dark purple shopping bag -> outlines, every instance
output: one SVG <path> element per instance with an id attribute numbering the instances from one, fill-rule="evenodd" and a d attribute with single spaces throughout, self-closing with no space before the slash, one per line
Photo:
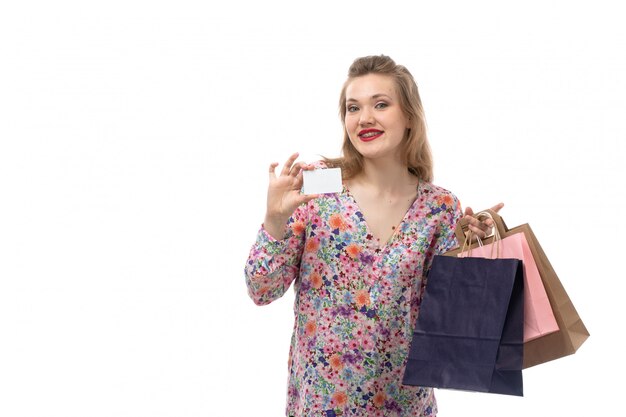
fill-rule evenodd
<path id="1" fill-rule="evenodd" d="M 522 370 L 523 360 L 523 277 L 522 261 L 516 259 L 456 258 L 436 255 L 433 260 L 413 337 L 403 380 L 403 384 L 410 385 L 455 389 L 523 396 Z"/>

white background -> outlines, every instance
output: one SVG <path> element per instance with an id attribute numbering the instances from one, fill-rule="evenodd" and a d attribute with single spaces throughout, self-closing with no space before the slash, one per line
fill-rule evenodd
<path id="1" fill-rule="evenodd" d="M 624 323 L 623 267 L 624 207 L 623 165 L 626 135 L 626 31 L 618 1 L 418 1 L 282 2 L 230 1 L 217 4 L 205 1 L 27 1 L 3 2 L 0 21 L 0 416 L 38 416 L 282 416 L 285 402 L 287 354 L 292 325 L 292 291 L 268 307 L 256 307 L 246 294 L 242 268 L 264 214 L 267 165 L 299 150 L 305 160 L 338 155 L 342 135 L 337 113 L 338 94 L 351 61 L 358 56 L 385 53 L 411 70 L 421 89 L 435 161 L 435 183 L 453 191 L 464 204 L 480 210 L 503 200 L 507 206 L 500 212 L 509 226 L 530 223 L 592 335 L 575 355 L 524 371 L 525 398 L 437 390 L 441 416 L 569 416 L 616 415 L 623 406 L 624 349 L 617 340 Z"/>

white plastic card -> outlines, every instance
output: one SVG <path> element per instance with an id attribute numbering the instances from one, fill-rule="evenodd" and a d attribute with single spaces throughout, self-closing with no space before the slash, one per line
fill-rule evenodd
<path id="1" fill-rule="evenodd" d="M 328 168 L 326 169 L 318 169 L 310 171 L 303 171 L 303 194 L 314 194 L 337 193 L 342 190 L 342 185 L 341 168 Z"/>

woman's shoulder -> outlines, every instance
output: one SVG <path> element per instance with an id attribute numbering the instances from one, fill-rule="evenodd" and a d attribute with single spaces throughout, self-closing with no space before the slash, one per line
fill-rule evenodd
<path id="1" fill-rule="evenodd" d="M 448 209 L 452 209 L 456 206 L 460 206 L 459 200 L 454 193 L 443 187 L 434 184 L 430 182 L 421 182 L 419 186 L 419 195 L 423 198 L 425 203 L 435 204 L 439 206 L 445 205 Z"/>
<path id="2" fill-rule="evenodd" d="M 456 197 L 452 192 L 445 188 L 434 184 L 430 182 L 421 181 L 419 186 L 421 191 L 424 193 L 429 194 L 433 196 L 450 196 L 456 198 Z"/>

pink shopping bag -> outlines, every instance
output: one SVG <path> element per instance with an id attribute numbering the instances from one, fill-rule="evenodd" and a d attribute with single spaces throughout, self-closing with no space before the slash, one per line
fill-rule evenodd
<path id="1" fill-rule="evenodd" d="M 519 259 L 523 261 L 524 277 L 524 343 L 544 335 L 556 332 L 559 328 L 554 315 L 538 269 L 527 241 L 523 233 L 516 233 L 498 241 L 459 253 L 459 257 L 467 256 L 471 253 L 472 257 L 496 258 L 503 259 L 508 258 Z"/>

